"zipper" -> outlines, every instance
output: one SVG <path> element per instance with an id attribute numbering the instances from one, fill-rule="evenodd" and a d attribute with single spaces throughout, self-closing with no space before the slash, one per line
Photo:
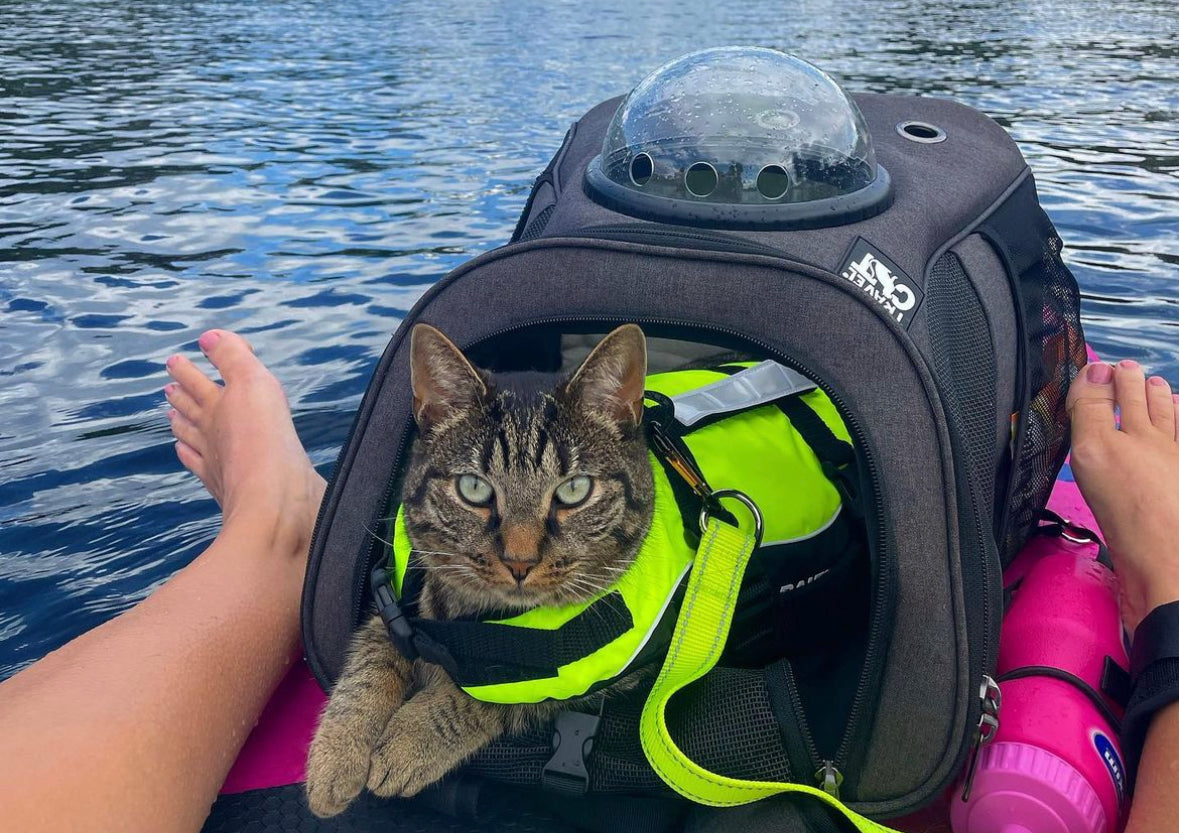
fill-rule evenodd
<path id="1" fill-rule="evenodd" d="M 994 717 L 996 730 L 998 710 L 1002 699 L 992 676 L 997 659 L 999 617 L 995 616 L 994 608 L 1001 604 L 1002 582 L 993 578 L 992 572 L 1000 558 L 998 543 L 992 552 L 987 541 L 994 543 L 994 535 L 985 531 L 980 513 L 972 507 L 973 527 L 978 550 L 978 573 L 963 571 L 963 582 L 968 624 L 971 599 L 978 599 L 981 603 L 980 619 L 981 641 L 980 650 L 971 653 L 970 680 L 982 679 L 979 701 L 982 707 L 975 739 L 970 753 L 969 778 L 972 778 L 979 748 L 991 738 L 978 736 L 989 717 Z M 970 481 L 967 491 L 976 506 L 981 505 L 974 491 L 972 471 L 967 466 L 966 471 Z M 970 578 L 977 574 L 982 587 L 975 587 Z M 977 654 L 979 658 L 976 666 L 973 660 Z M 993 701 L 988 695 L 992 690 L 994 694 Z M 993 715 L 987 710 L 993 707 Z"/>
<path id="2" fill-rule="evenodd" d="M 819 386 L 823 389 L 844 419 L 872 488 L 874 513 L 870 521 L 875 535 L 874 550 L 881 561 L 875 590 L 874 611 L 869 627 L 867 651 L 843 738 L 835 756 L 830 759 L 832 767 L 846 769 L 848 756 L 857 737 L 858 723 L 867 707 L 869 683 L 878 676 L 877 667 L 881 662 L 881 631 L 884 625 L 884 618 L 891 608 L 887 603 L 892 582 L 892 554 L 888 551 L 884 526 L 879 521 L 883 514 L 883 502 L 878 488 L 879 472 L 865 435 L 843 398 L 819 382 Z M 780 354 L 771 346 L 731 328 L 707 325 L 669 318 L 644 317 L 628 319 L 637 323 L 724 335 L 757 348 L 770 357 L 813 379 L 816 375 L 796 360 Z M 618 321 L 616 316 L 579 315 L 542 318 L 500 329 L 486 336 L 467 348 L 525 329 L 573 323 L 613 323 Z M 361 615 L 365 603 L 364 586 L 353 588 L 356 607 L 353 612 L 353 621 Z M 363 559 L 367 569 L 359 573 L 363 586 L 379 542 L 373 541 Z M 384 512 L 389 506 L 397 479 L 391 475 L 380 504 Z M 396 460 L 404 456 L 410 432 L 408 423 L 398 441 Z M 816 765 L 823 760 L 815 753 Z"/>
<path id="3" fill-rule="evenodd" d="M 808 771 L 813 767 L 813 778 L 817 786 L 839 800 L 843 776 L 833 760 L 821 756 L 809 727 L 792 667 L 789 661 L 784 661 L 781 666 L 794 719 L 783 726 L 783 734 L 788 756 L 794 771 L 796 764 L 805 763 Z"/>
<path id="4" fill-rule="evenodd" d="M 981 710 L 971 749 L 968 768 L 963 783 L 961 800 L 966 803 L 970 797 L 982 747 L 993 740 L 999 729 L 999 715 L 1002 704 L 1001 690 L 997 682 L 988 675 L 983 675 L 979 691 Z"/>

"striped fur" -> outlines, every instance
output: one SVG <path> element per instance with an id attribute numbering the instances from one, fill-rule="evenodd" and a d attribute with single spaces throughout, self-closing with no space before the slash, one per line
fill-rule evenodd
<path id="1" fill-rule="evenodd" d="M 580 601 L 604 591 L 633 560 L 646 534 L 653 509 L 652 475 L 640 423 L 646 363 L 644 338 L 636 325 L 623 326 L 606 337 L 568 380 L 532 373 L 495 378 L 472 367 L 453 344 L 435 329 L 418 324 L 411 337 L 414 412 L 419 428 L 402 490 L 407 529 L 426 577 L 421 607 L 424 616 L 443 618 Z M 465 696 L 439 668 L 419 662 L 412 667 L 390 644 L 375 616 L 357 634 L 346 666 L 327 706 L 310 751 L 306 783 L 311 810 L 324 817 L 343 810 L 365 786 L 381 796 L 410 796 L 437 780 L 505 731 L 517 731 L 548 717 L 563 704 L 501 706 Z M 589 495 L 578 506 L 566 507 L 553 496 L 558 486 L 578 474 L 593 479 Z M 459 493 L 458 478 L 474 474 L 493 486 L 495 496 L 484 506 L 471 505 Z"/>

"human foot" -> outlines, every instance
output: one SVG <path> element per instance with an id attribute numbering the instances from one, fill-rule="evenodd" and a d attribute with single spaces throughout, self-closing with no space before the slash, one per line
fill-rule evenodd
<path id="1" fill-rule="evenodd" d="M 199 346 L 224 379 L 224 385 L 216 384 L 185 356 L 175 355 L 166 360 L 167 372 L 175 381 L 165 387 L 165 394 L 172 407 L 168 412 L 180 462 L 198 477 L 223 510 L 223 525 L 250 523 L 268 531 L 278 546 L 304 555 L 310 540 L 316 514 L 326 484 L 313 468 L 295 432 L 287 401 L 278 381 L 255 356 L 245 338 L 224 330 L 209 330 L 198 339 Z"/>
<path id="2" fill-rule="evenodd" d="M 1084 368 L 1070 389 L 1067 406 L 1072 420 L 1073 440 L 1071 465 L 1078 484 L 1099 523 L 1113 557 L 1121 585 L 1123 622 L 1131 632 L 1153 607 L 1179 599 L 1179 398 L 1162 377 L 1145 378 L 1142 368 L 1134 361 L 1123 361 L 1114 366 L 1097 362 Z M 1120 409 L 1121 430 L 1115 424 L 1114 406 Z"/>

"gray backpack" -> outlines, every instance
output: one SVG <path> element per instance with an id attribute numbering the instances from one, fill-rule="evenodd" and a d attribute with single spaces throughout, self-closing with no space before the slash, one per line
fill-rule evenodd
<path id="1" fill-rule="evenodd" d="M 692 161 L 689 150 L 652 144 L 639 151 L 632 123 L 636 92 L 629 99 L 604 101 L 573 125 L 558 153 L 536 181 L 511 241 L 453 270 L 428 291 L 393 336 L 366 392 L 325 498 L 313 543 L 302 603 L 306 659 L 326 690 L 339 675 L 350 635 L 371 606 L 367 577 L 382 550 L 371 534 L 394 500 L 397 476 L 412 435 L 408 331 L 418 321 L 440 327 L 482 367 L 561 370 L 580 339 L 632 321 L 668 345 L 697 344 L 776 360 L 819 382 L 842 411 L 855 441 L 860 481 L 856 486 L 870 553 L 863 601 L 834 594 L 812 626 L 820 651 L 784 657 L 760 668 L 722 663 L 677 698 L 669 718 L 679 745 L 710 770 L 742 778 L 822 784 L 826 761 L 839 768 L 841 800 L 872 818 L 897 817 L 932 801 L 957 778 L 987 722 L 987 684 L 995 664 L 1002 606 L 1001 573 L 1028 537 L 1068 450 L 1064 396 L 1085 355 L 1076 282 L 1060 259 L 1061 241 L 1039 204 L 1033 178 L 1015 143 L 990 118 L 952 101 L 889 95 L 854 96 L 876 149 L 871 179 L 812 154 L 756 172 Z M 636 733 L 643 694 L 608 701 L 600 714 L 565 717 L 564 725 L 496 742 L 469 765 L 469 774 L 522 786 L 549 787 L 587 796 L 561 805 L 578 808 L 585 826 L 652 829 L 659 826 L 631 808 L 634 796 L 674 797 L 645 760 Z M 774 212 L 780 189 L 814 190 L 788 210 Z M 663 199 L 649 187 L 688 189 L 678 198 Z M 569 742 L 574 724 L 592 736 L 592 743 Z M 728 199 L 693 199 L 730 189 Z"/>

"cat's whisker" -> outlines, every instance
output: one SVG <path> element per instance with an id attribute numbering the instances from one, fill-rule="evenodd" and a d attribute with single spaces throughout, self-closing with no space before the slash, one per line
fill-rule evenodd
<path id="1" fill-rule="evenodd" d="M 387 541 L 365 524 L 364 528 L 367 533 L 386 546 L 392 548 L 394 544 L 390 541 Z"/>
<path id="2" fill-rule="evenodd" d="M 586 577 L 582 576 L 567 576 L 564 581 L 565 585 L 581 590 L 585 596 L 590 597 L 598 595 L 607 589 Z"/>
<path id="3" fill-rule="evenodd" d="M 469 558 L 469 554 L 447 551 L 425 550 L 414 549 L 411 555 L 411 560 L 415 558 L 419 558 L 424 555 L 432 555 L 449 556 L 459 558 Z"/>

